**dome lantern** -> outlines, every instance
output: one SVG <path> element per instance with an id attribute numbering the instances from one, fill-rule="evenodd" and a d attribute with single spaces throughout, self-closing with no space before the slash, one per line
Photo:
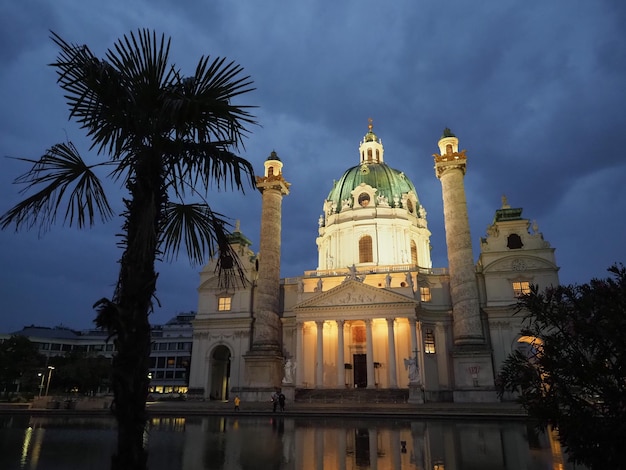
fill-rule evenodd
<path id="1" fill-rule="evenodd" d="M 383 149 L 382 142 L 373 131 L 373 122 L 372 118 L 368 118 L 368 131 L 364 137 L 359 147 L 360 155 L 360 163 L 363 165 L 383 163 Z"/>

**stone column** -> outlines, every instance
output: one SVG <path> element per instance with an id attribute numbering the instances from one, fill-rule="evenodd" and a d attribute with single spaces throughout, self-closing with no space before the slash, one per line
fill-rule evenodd
<path id="1" fill-rule="evenodd" d="M 245 373 L 245 385 L 240 392 L 243 401 L 265 401 L 273 389 L 280 387 L 283 375 L 282 338 L 282 324 L 280 318 L 280 264 L 281 242 L 281 209 L 283 196 L 289 194 L 289 185 L 282 176 L 282 163 L 274 151 L 264 163 L 265 171 L 264 176 L 257 176 L 256 185 L 262 195 L 262 204 L 259 265 L 253 312 L 252 342 L 250 351 L 244 356 L 246 366 Z"/>
<path id="2" fill-rule="evenodd" d="M 338 335 L 338 342 L 337 349 L 338 347 L 337 362 L 337 388 L 345 388 L 345 368 L 344 345 L 344 320 L 336 320 Z"/>
<path id="3" fill-rule="evenodd" d="M 303 330 L 304 326 L 303 322 L 299 321 L 296 324 L 296 364 L 295 375 L 294 379 L 296 384 L 299 388 L 302 384 L 302 377 L 304 377 L 304 372 L 302 369 L 305 363 L 304 359 L 303 344 Z"/>
<path id="4" fill-rule="evenodd" d="M 365 320 L 366 326 L 366 349 L 367 353 L 366 356 L 367 378 L 367 384 L 366 388 L 375 388 L 375 377 L 373 351 L 372 319 Z"/>
<path id="5" fill-rule="evenodd" d="M 389 388 L 397 388 L 398 385 L 397 380 L 396 353 L 395 342 L 394 324 L 395 318 L 387 318 L 388 332 L 389 356 Z"/>
<path id="6" fill-rule="evenodd" d="M 283 196 L 289 194 L 289 185 L 277 170 L 273 171 L 264 177 L 257 177 L 257 187 L 262 194 L 262 205 L 260 243 L 260 254 L 257 287 L 256 291 L 252 351 L 266 351 L 281 352 L 282 329 L 279 314 L 280 270 L 281 240 L 281 213 Z M 266 174 L 268 163 L 280 163 L 280 160 L 267 160 L 266 165 Z"/>
<path id="7" fill-rule="evenodd" d="M 453 318 L 454 324 L 453 331 L 455 346 L 485 344 L 480 315 L 479 300 L 468 217 L 464 183 L 464 177 L 466 170 L 466 159 L 465 150 L 458 152 L 458 140 L 447 128 L 438 144 L 442 154 L 434 154 L 436 176 L 440 179 L 442 186 L 444 217 L 450 276 L 450 286 L 453 309 Z"/>
<path id="8" fill-rule="evenodd" d="M 316 321 L 317 331 L 317 342 L 316 359 L 316 363 L 315 388 L 323 388 L 323 348 L 323 321 Z"/>
<path id="9" fill-rule="evenodd" d="M 441 154 L 435 154 L 435 171 L 442 184 L 443 207 L 450 276 L 450 291 L 453 314 L 453 333 L 454 345 L 453 356 L 455 388 L 452 399 L 456 402 L 497 401 L 494 386 L 491 353 L 486 343 L 481 319 L 478 288 L 470 233 L 464 184 L 464 177 L 466 170 L 466 159 L 465 150 L 458 152 L 458 139 L 447 128 L 438 144 Z M 481 370 L 477 380 L 471 380 L 470 371 Z"/>

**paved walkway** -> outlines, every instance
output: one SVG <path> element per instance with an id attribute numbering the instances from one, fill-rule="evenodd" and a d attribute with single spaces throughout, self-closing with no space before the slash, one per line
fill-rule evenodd
<path id="1" fill-rule="evenodd" d="M 407 418 L 423 417 L 448 419 L 461 417 L 489 419 L 525 419 L 527 415 L 521 407 L 514 403 L 437 403 L 415 404 L 363 403 L 308 403 L 296 402 L 286 404 L 284 416 L 341 417 L 374 417 Z M 233 403 L 214 401 L 163 401 L 148 403 L 148 411 L 152 414 L 215 415 L 274 415 L 271 402 L 264 403 L 258 402 L 251 403 L 241 402 L 240 411 L 235 411 Z"/>
<path id="2" fill-rule="evenodd" d="M 514 403 L 428 403 L 424 404 L 358 403 L 316 403 L 288 402 L 283 416 L 334 417 L 348 417 L 352 418 L 367 417 L 406 419 L 422 418 L 439 419 L 471 418 L 476 419 L 524 419 L 528 416 L 521 407 Z M 233 402 L 209 401 L 159 401 L 146 404 L 149 415 L 184 416 L 222 415 L 269 416 L 274 415 L 271 402 L 242 402 L 239 411 L 235 411 Z M 16 404 L 0 403 L 0 414 L 15 413 L 60 414 L 110 414 L 109 409 L 55 409 L 31 408 L 29 404 Z"/>

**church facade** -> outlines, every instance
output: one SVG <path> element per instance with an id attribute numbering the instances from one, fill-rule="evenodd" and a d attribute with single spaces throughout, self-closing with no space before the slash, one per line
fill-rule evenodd
<path id="1" fill-rule="evenodd" d="M 264 175 L 256 179 L 263 197 L 260 253 L 253 252 L 249 241 L 237 227 L 230 242 L 238 253 L 249 282 L 245 288 L 221 289 L 212 260 L 201 270 L 198 309 L 195 319 L 189 393 L 223 401 L 237 393 L 245 400 L 267 400 L 274 388 L 281 388 L 291 399 L 303 390 L 346 390 L 373 389 L 406 390 L 409 402 L 438 401 L 472 402 L 497 400 L 493 381 L 505 357 L 520 345 L 520 315 L 514 315 L 517 297 L 535 284 L 542 288 L 559 283 L 554 250 L 539 231 L 536 223 L 522 217 L 522 209 L 510 207 L 504 197 L 481 243 L 477 263 L 473 254 L 463 182 L 468 160 L 464 150 L 458 151 L 458 139 L 447 128 L 438 143 L 440 153 L 434 155 L 436 177 L 441 180 L 449 267 L 433 267 L 430 256 L 430 238 L 425 209 L 414 186 L 404 173 L 386 164 L 382 140 L 374 133 L 371 122 L 358 150 L 358 160 L 336 181 L 323 202 L 317 233 L 318 266 L 299 277 L 280 279 L 281 200 L 290 190 L 282 172 L 283 164 L 274 152 L 266 161 Z"/>

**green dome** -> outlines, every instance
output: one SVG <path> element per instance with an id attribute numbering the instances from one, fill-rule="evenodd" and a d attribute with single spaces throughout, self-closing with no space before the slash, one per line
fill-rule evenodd
<path id="1" fill-rule="evenodd" d="M 374 163 L 370 164 L 363 164 L 349 168 L 343 175 L 334 185 L 326 200 L 336 203 L 337 210 L 340 211 L 342 205 L 342 201 L 348 199 L 352 202 L 352 191 L 362 183 L 377 189 L 376 196 L 385 196 L 390 207 L 395 207 L 394 196 L 401 200 L 403 193 L 413 192 L 417 198 L 417 192 L 412 182 L 401 172 L 390 167 L 384 163 Z"/>

